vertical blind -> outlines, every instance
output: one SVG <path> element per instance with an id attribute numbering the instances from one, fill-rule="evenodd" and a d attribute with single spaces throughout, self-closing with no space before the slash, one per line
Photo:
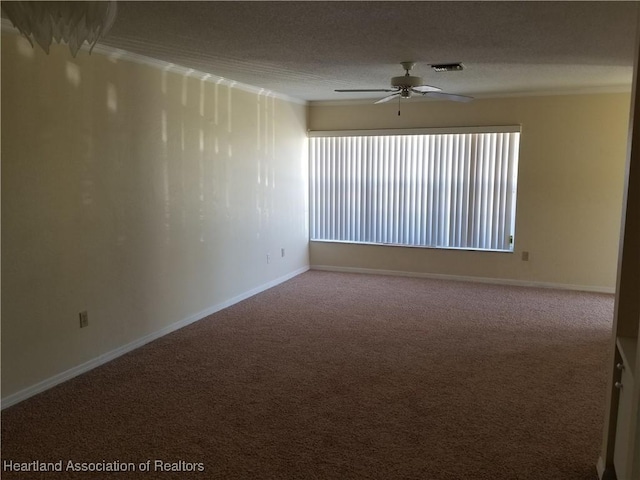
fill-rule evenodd
<path id="1" fill-rule="evenodd" d="M 310 232 L 312 240 L 324 240 L 468 249 L 512 250 L 513 246 L 519 140 L 519 126 L 505 132 L 367 135 L 310 134 L 310 154 Z"/>

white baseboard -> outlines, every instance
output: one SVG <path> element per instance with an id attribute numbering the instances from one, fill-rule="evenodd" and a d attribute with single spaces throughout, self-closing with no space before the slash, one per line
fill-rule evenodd
<path id="1" fill-rule="evenodd" d="M 598 478 L 602 480 L 603 478 L 604 473 L 605 469 L 605 465 L 602 457 L 600 456 L 598 459 L 596 466 L 598 477 Z"/>
<path id="2" fill-rule="evenodd" d="M 271 288 L 309 270 L 309 266 L 306 266 L 245 292 L 241 294 L 174 323 L 118 348 L 94 358 L 88 361 L 6 397 L 2 398 L 0 409 L 5 409 L 26 399 L 91 370 L 157 339 L 186 326 Z"/>
<path id="3" fill-rule="evenodd" d="M 482 277 L 440 274 L 417 272 L 375 269 L 352 267 L 343 267 L 323 265 L 311 265 L 310 270 L 342 272 L 398 276 L 463 281 L 518 286 L 580 291 L 611 294 L 615 293 L 615 288 L 600 286 L 590 286 L 556 283 L 527 281 L 523 280 Z"/>

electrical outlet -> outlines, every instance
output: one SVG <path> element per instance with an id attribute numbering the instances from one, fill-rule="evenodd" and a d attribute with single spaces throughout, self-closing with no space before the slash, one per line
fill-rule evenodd
<path id="1" fill-rule="evenodd" d="M 521 259 L 522 257 L 522 261 L 529 261 L 529 252 L 527 251 L 523 251 L 522 254 Z"/>
<path id="2" fill-rule="evenodd" d="M 81 312 L 80 311 L 79 316 L 80 328 L 88 327 L 88 313 L 86 310 Z"/>

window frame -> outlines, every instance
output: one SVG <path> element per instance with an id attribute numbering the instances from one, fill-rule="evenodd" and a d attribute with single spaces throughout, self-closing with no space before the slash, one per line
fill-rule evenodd
<path id="1" fill-rule="evenodd" d="M 518 133 L 515 154 L 515 161 L 512 165 L 513 171 L 512 192 L 512 214 L 513 218 L 510 230 L 510 239 L 509 248 L 488 248 L 475 245 L 463 246 L 387 242 L 326 238 L 312 238 L 314 229 L 313 224 L 315 217 L 314 181 L 314 170 L 312 149 L 314 143 L 309 141 L 309 183 L 310 227 L 309 231 L 310 241 L 316 242 L 341 243 L 367 245 L 397 246 L 411 248 L 424 248 L 448 250 L 459 250 L 506 253 L 513 253 L 515 248 L 515 230 L 516 224 L 518 172 L 522 129 L 521 125 L 502 125 L 498 126 L 446 127 L 424 128 L 393 129 L 353 130 L 321 131 L 308 131 L 308 138 L 335 137 L 353 137 L 427 135 L 469 134 L 497 134 Z"/>

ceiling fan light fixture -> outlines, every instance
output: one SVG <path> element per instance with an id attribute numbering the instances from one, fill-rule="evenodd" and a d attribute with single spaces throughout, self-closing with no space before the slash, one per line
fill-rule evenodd
<path id="1" fill-rule="evenodd" d="M 335 92 L 385 92 L 390 94 L 374 102 L 374 104 L 378 104 L 385 103 L 397 97 L 399 102 L 402 98 L 411 98 L 413 94 L 439 99 L 450 100 L 458 102 L 467 102 L 474 99 L 468 96 L 452 94 L 444 92 L 438 87 L 424 84 L 421 77 L 409 75 L 410 70 L 414 67 L 414 62 L 400 62 L 406 73 L 402 76 L 392 77 L 391 82 L 392 88 L 370 89 L 336 89 Z M 462 68 L 462 64 L 458 64 Z"/>
<path id="2" fill-rule="evenodd" d="M 405 87 L 407 88 L 420 86 L 424 83 L 422 78 L 417 76 L 404 75 L 402 76 L 396 76 L 391 79 L 391 86 L 396 87 Z"/>
<path id="3" fill-rule="evenodd" d="M 462 63 L 458 62 L 459 63 L 438 64 L 434 64 L 430 65 L 432 69 L 436 72 L 440 73 L 441 72 L 445 72 L 460 71 L 464 69 L 464 67 Z"/>

